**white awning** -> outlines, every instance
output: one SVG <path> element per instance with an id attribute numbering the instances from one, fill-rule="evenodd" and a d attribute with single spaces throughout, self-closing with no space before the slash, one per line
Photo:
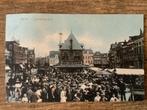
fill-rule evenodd
<path id="1" fill-rule="evenodd" d="M 116 72 L 115 73 L 119 75 L 144 75 L 144 69 L 126 69 L 120 68 L 116 68 Z"/>
<path id="2" fill-rule="evenodd" d="M 94 67 L 90 67 L 92 68 L 88 68 L 94 71 L 98 74 L 111 74 L 111 73 L 107 71 L 100 68 Z"/>
<path id="3" fill-rule="evenodd" d="M 94 67 L 90 67 L 89 69 L 96 71 L 100 71 L 100 68 Z"/>

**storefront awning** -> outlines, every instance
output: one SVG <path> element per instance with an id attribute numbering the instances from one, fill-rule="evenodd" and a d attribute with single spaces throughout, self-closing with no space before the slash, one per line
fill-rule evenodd
<path id="1" fill-rule="evenodd" d="M 97 74 L 105 74 L 110 75 L 111 73 L 107 71 L 100 68 L 94 67 L 92 67 L 88 69 L 95 71 Z"/>
<path id="2" fill-rule="evenodd" d="M 79 64 L 75 64 L 71 65 L 57 65 L 54 67 L 61 68 L 86 68 L 90 67 L 85 65 Z"/>
<path id="3" fill-rule="evenodd" d="M 102 69 L 95 67 L 90 67 L 89 69 L 96 71 L 100 71 Z"/>
<path id="4" fill-rule="evenodd" d="M 120 68 L 116 68 L 115 74 L 116 73 L 118 75 L 144 75 L 144 69 L 128 69 Z M 114 69 L 110 69 L 109 71 L 113 73 Z"/>

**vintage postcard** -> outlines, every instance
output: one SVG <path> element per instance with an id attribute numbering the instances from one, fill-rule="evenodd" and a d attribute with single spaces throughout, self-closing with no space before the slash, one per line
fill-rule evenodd
<path id="1" fill-rule="evenodd" d="M 5 70 L 6 98 L 6 102 L 27 103 L 37 102 L 35 103 L 48 102 L 103 102 L 108 101 L 112 102 L 129 101 L 140 101 L 144 99 L 144 16 L 141 14 L 8 14 L 6 17 L 6 22 L 5 53 Z"/>

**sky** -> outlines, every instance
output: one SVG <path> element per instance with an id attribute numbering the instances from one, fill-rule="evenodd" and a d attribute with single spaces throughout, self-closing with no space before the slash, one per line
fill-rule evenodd
<path id="1" fill-rule="evenodd" d="M 68 35 L 72 32 L 75 36 L 78 41 L 83 44 L 86 49 L 92 49 L 95 53 L 95 51 L 99 51 L 103 53 L 107 53 L 109 51 L 110 47 L 111 44 L 117 42 L 127 40 L 129 39 L 129 36 L 137 35 L 140 33 L 140 29 L 144 30 L 144 18 L 143 14 L 10 14 L 6 15 L 6 36 L 5 40 L 8 41 L 15 40 L 19 41 L 20 45 L 31 49 L 35 48 L 35 52 L 36 56 L 47 56 L 49 55 L 49 51 L 55 50 L 59 50 L 58 46 L 60 39 L 60 37 L 59 33 L 62 33 L 61 40 L 63 42 L 67 39 Z"/>

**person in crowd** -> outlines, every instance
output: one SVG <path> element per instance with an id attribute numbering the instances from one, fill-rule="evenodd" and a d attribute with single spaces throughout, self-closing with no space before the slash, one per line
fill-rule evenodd
<path id="1" fill-rule="evenodd" d="M 8 82 L 10 85 L 11 86 L 15 85 L 15 81 L 16 83 L 15 79 L 16 80 L 14 75 L 12 75 L 8 81 Z"/>
<path id="2" fill-rule="evenodd" d="M 36 94 L 35 93 L 34 91 L 30 98 L 30 102 L 33 102 L 34 103 L 38 101 L 38 98 Z"/>
<path id="3" fill-rule="evenodd" d="M 125 92 L 126 88 L 125 84 L 122 80 L 121 78 L 119 86 L 120 88 L 121 101 L 126 101 L 126 97 Z"/>
<path id="4" fill-rule="evenodd" d="M 21 88 L 22 84 L 19 80 L 18 77 L 15 84 L 15 91 L 21 91 Z"/>
<path id="5" fill-rule="evenodd" d="M 106 96 L 104 91 L 102 91 L 101 98 L 102 103 L 103 102 L 108 101 L 108 98 Z"/>
<path id="6" fill-rule="evenodd" d="M 43 102 L 42 101 L 42 100 L 40 96 L 36 95 L 37 97 L 37 103 Z"/>
<path id="7" fill-rule="evenodd" d="M 119 101 L 118 95 L 119 96 L 121 97 L 121 101 L 125 101 L 126 99 L 125 93 L 126 91 L 126 85 L 124 79 L 120 80 L 121 78 L 114 76 L 110 76 L 102 74 L 98 74 L 92 70 L 88 69 L 84 69 L 83 71 L 69 72 L 63 72 L 53 67 L 49 67 L 49 70 L 42 71 L 42 72 L 38 71 L 37 73 L 33 74 L 29 74 L 23 75 L 26 77 L 25 78 L 21 76 L 22 81 L 21 79 L 20 81 L 19 76 L 14 75 L 9 78 L 7 83 L 6 86 L 7 96 L 7 100 L 9 100 L 9 102 L 14 101 L 19 101 L 32 103 L 30 102 L 63 102 L 78 101 L 76 102 L 83 101 L 89 101 L 89 102 L 93 101 L 97 102 L 102 101 L 109 101 L 113 102 L 115 101 Z M 136 84 L 140 85 L 140 82 Z M 136 79 L 137 81 L 140 79 Z"/>
<path id="8" fill-rule="evenodd" d="M 63 86 L 60 94 L 60 102 L 66 102 L 67 98 L 66 93 L 66 88 L 64 87 Z"/>
<path id="9" fill-rule="evenodd" d="M 35 94 L 38 96 L 36 97 L 41 97 L 41 93 L 42 91 L 40 86 L 36 91 Z"/>
<path id="10" fill-rule="evenodd" d="M 41 95 L 42 102 L 47 102 L 48 100 L 48 94 L 46 89 L 45 86 L 42 90 Z"/>
<path id="11" fill-rule="evenodd" d="M 94 102 L 100 102 L 101 101 L 101 97 L 99 92 L 97 92 L 97 94 L 95 98 L 94 97 Z"/>
<path id="12" fill-rule="evenodd" d="M 26 95 L 25 93 L 21 100 L 22 102 L 23 103 L 27 103 L 28 101 L 27 93 Z"/>
<path id="13" fill-rule="evenodd" d="M 114 93 L 110 100 L 110 102 L 119 102 L 120 101 L 119 98 L 116 97 Z"/>
<path id="14" fill-rule="evenodd" d="M 83 92 L 83 90 L 82 89 L 78 89 L 75 94 L 75 96 L 74 94 L 75 100 L 76 102 L 83 101 L 84 101 Z"/>

